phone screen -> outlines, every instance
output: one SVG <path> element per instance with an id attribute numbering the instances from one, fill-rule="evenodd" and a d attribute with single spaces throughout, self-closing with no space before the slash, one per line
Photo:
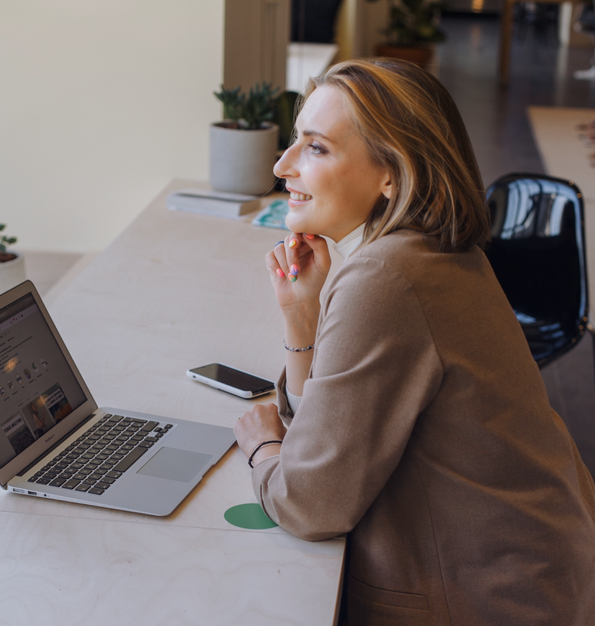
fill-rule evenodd
<path id="1" fill-rule="evenodd" d="M 217 381 L 223 384 L 245 391 L 249 391 L 254 393 L 274 388 L 274 384 L 270 381 L 258 377 L 217 363 L 195 368 L 189 371 Z"/>

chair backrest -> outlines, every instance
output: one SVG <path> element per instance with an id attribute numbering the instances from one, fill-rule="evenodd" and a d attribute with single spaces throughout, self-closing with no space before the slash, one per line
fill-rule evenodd
<path id="1" fill-rule="evenodd" d="M 585 333 L 588 320 L 588 294 L 584 231 L 584 212 L 582 194 L 572 182 L 537 174 L 510 174 L 497 180 L 487 189 L 487 199 L 492 221 L 492 239 L 486 251 L 490 263 L 522 327 L 535 360 L 541 368 L 572 348 Z"/>

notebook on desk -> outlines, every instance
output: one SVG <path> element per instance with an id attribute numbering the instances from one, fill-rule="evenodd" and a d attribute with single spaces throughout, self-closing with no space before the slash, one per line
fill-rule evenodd
<path id="1" fill-rule="evenodd" d="M 0 485 L 15 493 L 43 498 L 56 499 L 159 516 L 169 515 L 200 481 L 204 475 L 225 453 L 235 441 L 232 429 L 223 427 L 110 408 L 98 407 L 32 283 L 27 281 L 0 296 Z"/>

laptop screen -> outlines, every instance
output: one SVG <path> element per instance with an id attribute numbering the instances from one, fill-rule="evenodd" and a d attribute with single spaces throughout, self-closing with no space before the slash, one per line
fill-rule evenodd
<path id="1" fill-rule="evenodd" d="M 0 310 L 0 469 L 86 401 L 86 397 L 53 334 L 32 295 L 27 294 Z"/>

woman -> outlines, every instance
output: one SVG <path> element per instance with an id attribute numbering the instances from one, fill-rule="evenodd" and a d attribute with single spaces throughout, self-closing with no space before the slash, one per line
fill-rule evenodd
<path id="1" fill-rule="evenodd" d="M 550 408 L 544 385 L 517 321 L 481 249 L 490 235 L 480 176 L 464 126 L 453 101 L 437 80 L 412 65 L 381 61 L 346 61 L 312 82 L 296 124 L 297 138 L 275 167 L 291 194 L 287 226 L 294 232 L 267 255 L 266 262 L 285 323 L 286 369 L 278 384 L 279 407 L 258 404 L 235 424 L 239 445 L 251 461 L 255 491 L 266 513 L 291 533 L 310 541 L 349 533 L 345 591 L 348 625 L 585 625 L 595 623 L 595 486 L 562 422 Z M 346 259 L 329 286 L 321 309 L 318 298 L 331 264 L 324 235 L 334 240 Z"/>

